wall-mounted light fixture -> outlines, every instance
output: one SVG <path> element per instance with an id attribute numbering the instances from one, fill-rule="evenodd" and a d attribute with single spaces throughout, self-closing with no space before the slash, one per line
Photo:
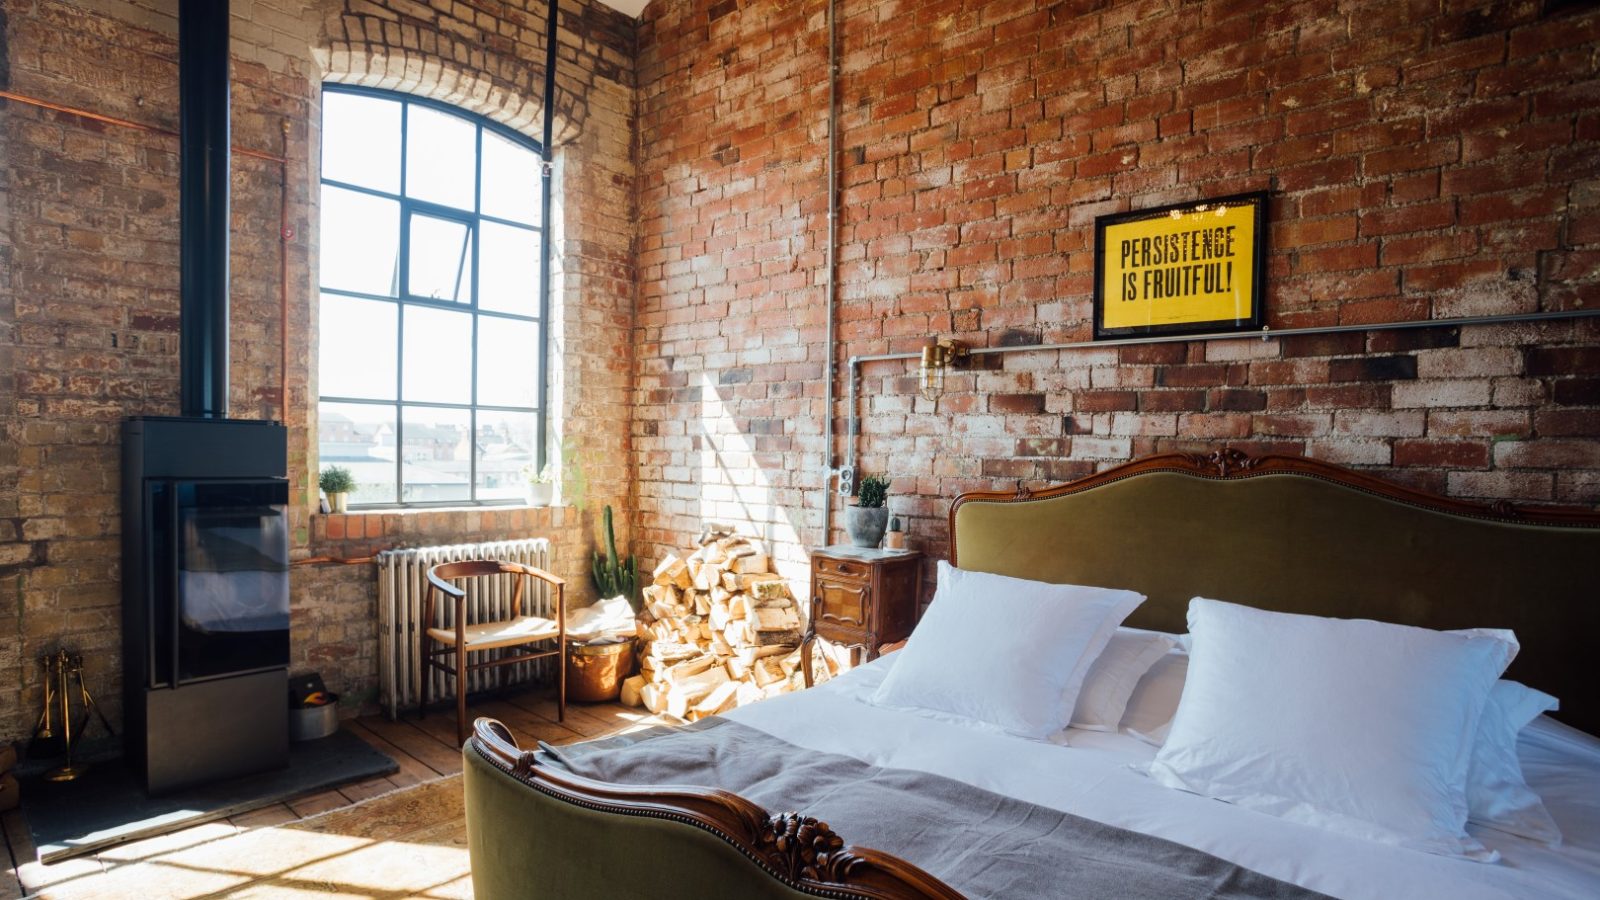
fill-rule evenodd
<path id="1" fill-rule="evenodd" d="M 930 338 L 923 348 L 919 372 L 919 387 L 921 396 L 936 404 L 943 392 L 946 371 L 950 366 L 964 364 L 969 355 L 969 347 L 959 340 Z"/>

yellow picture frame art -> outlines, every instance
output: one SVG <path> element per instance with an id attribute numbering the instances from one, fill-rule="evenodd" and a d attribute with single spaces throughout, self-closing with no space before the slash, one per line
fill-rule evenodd
<path id="1" fill-rule="evenodd" d="M 1180 335 L 1259 330 L 1264 323 L 1263 289 L 1265 280 L 1267 192 L 1254 192 L 1097 217 L 1095 224 L 1094 340 L 1104 340 L 1151 335 Z"/>

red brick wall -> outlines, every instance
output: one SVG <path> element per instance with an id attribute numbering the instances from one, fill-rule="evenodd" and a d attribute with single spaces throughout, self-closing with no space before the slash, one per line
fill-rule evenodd
<path id="1" fill-rule="evenodd" d="M 289 157 L 288 398 L 279 396 L 279 195 L 283 174 L 275 163 L 234 155 L 232 255 L 232 414 L 244 418 L 282 418 L 289 426 L 295 557 L 364 555 L 385 547 L 525 536 L 552 537 L 556 567 L 584 597 L 596 506 L 627 501 L 627 405 L 632 323 L 632 22 L 590 0 L 564 0 L 556 232 L 561 239 L 551 329 L 562 351 L 553 375 L 552 416 L 565 443 L 565 510 L 315 516 L 315 277 L 318 90 L 322 78 L 364 81 L 444 98 L 528 130 L 542 113 L 523 91 L 543 84 L 543 0 L 495 3 L 493 14 L 458 4 L 439 10 L 420 3 L 257 0 L 234 6 L 234 143 Z M 0 103 L 0 663 L 0 741 L 24 735 L 38 713 L 40 655 L 64 644 L 86 655 L 89 687 L 116 719 L 120 706 L 119 422 L 130 414 L 177 414 L 177 148 L 175 139 L 12 103 Z M 171 130 L 177 127 L 175 4 L 142 0 L 7 0 L 0 26 L 0 84 L 17 92 Z M 318 669 L 349 701 L 371 700 L 376 678 L 376 579 L 372 566 L 303 566 L 293 570 L 292 643 L 296 670 Z"/>
<path id="2" fill-rule="evenodd" d="M 1435 2 L 1027 2 L 840 0 L 840 347 L 836 357 L 916 349 L 927 334 L 952 335 L 980 346 L 1088 339 L 1095 215 L 1250 190 L 1272 190 L 1268 320 L 1274 328 L 1578 308 L 1600 302 L 1600 13 L 1570 4 Z M 894 477 L 891 509 L 910 516 L 911 545 L 944 556 L 947 503 L 960 491 L 1068 479 L 1147 453 L 1226 446 L 1310 454 L 1460 497 L 1596 504 L 1600 495 L 1600 323 L 1467 327 L 1012 354 L 951 377 L 939 408 L 916 397 L 913 368 L 896 362 L 863 370 L 861 468 Z M 645 11 L 639 54 L 639 285 L 635 434 L 640 552 L 656 558 L 708 519 L 738 521 L 781 540 L 792 563 L 820 539 L 825 121 L 825 4 L 738 0 L 657 1 Z"/>

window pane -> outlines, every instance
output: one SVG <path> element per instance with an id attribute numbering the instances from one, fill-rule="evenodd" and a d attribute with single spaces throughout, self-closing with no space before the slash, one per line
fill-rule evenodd
<path id="1" fill-rule="evenodd" d="M 478 343 L 478 403 L 483 405 L 529 407 L 537 407 L 537 383 L 540 331 L 538 323 L 485 316 L 480 321 Z"/>
<path id="2" fill-rule="evenodd" d="M 400 193 L 400 102 L 391 100 L 342 92 L 330 91 L 323 95 L 323 147 L 322 170 L 324 178 L 348 183 L 396 194 Z"/>
<path id="3" fill-rule="evenodd" d="M 409 277 L 408 292 L 412 296 L 466 303 L 470 302 L 472 277 L 471 264 L 471 231 L 465 223 L 415 213 L 411 218 Z"/>
<path id="4" fill-rule="evenodd" d="M 403 399 L 407 401 L 467 404 L 471 403 L 471 369 L 472 317 L 469 313 L 407 305 L 404 310 Z"/>
<path id="5" fill-rule="evenodd" d="M 402 502 L 428 502 L 470 500 L 470 415 L 469 411 L 416 407 L 406 407 L 402 410 L 404 455 Z"/>
<path id="6" fill-rule="evenodd" d="M 398 307 L 396 303 L 323 294 L 320 299 L 318 376 L 320 394 L 327 396 L 388 400 L 395 400 L 396 386 Z"/>
<path id="7" fill-rule="evenodd" d="M 349 469 L 357 485 L 349 500 L 354 504 L 393 503 L 397 501 L 395 478 L 395 407 L 387 405 L 322 403 L 319 407 L 319 463 L 321 467 L 339 466 Z"/>
<path id="8" fill-rule="evenodd" d="M 478 500 L 522 499 L 524 495 L 522 470 L 534 462 L 537 431 L 537 414 L 479 411 L 478 416 L 477 444 L 478 460 Z"/>
<path id="9" fill-rule="evenodd" d="M 442 204 L 465 210 L 473 210 L 476 172 L 476 126 L 465 119 L 423 106 L 413 104 L 408 107 L 406 174 L 406 196 Z"/>
<path id="10" fill-rule="evenodd" d="M 480 308 L 531 316 L 537 315 L 538 280 L 541 262 L 541 241 L 539 232 L 484 221 L 481 226 L 482 243 L 479 262 L 480 285 L 479 304 Z"/>
<path id="11" fill-rule="evenodd" d="M 531 150 L 485 129 L 483 134 L 482 157 L 483 182 L 481 200 L 483 214 L 536 225 L 540 219 L 540 185 L 541 159 Z"/>
<path id="12" fill-rule="evenodd" d="M 320 282 L 323 287 L 386 296 L 396 296 L 399 225 L 399 205 L 396 201 L 324 185 L 321 193 Z"/>

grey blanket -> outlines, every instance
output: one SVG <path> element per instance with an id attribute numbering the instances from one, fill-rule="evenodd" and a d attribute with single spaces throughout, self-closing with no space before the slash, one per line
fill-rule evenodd
<path id="1" fill-rule="evenodd" d="M 1325 896 L 1266 876 L 1186 846 L 1012 799 L 954 780 L 915 771 L 876 767 L 852 758 L 806 750 L 739 723 L 713 717 L 686 728 L 656 728 L 608 739 L 557 748 L 541 744 L 545 762 L 583 776 L 615 783 L 717 787 L 737 793 L 773 813 L 796 812 L 824 821 L 848 843 L 888 852 L 912 862 L 972 898 L 1120 898 L 1158 900 L 1197 898 L 1309 898 Z"/>

